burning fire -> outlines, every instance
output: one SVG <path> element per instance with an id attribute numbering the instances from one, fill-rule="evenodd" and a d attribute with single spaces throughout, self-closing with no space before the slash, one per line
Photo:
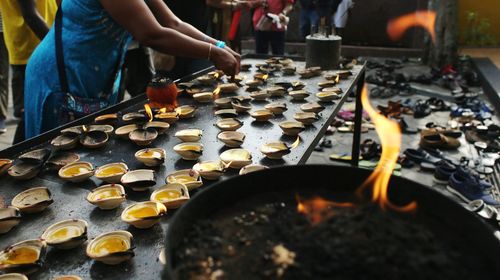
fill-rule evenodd
<path id="1" fill-rule="evenodd" d="M 390 20 L 387 26 L 387 32 L 391 40 L 396 41 L 400 39 L 403 35 L 409 28 L 419 26 L 425 29 L 429 32 L 431 37 L 434 42 L 435 40 L 435 30 L 436 12 L 424 10 L 425 11 L 417 11 L 413 13 L 407 14 L 394 19 Z"/>
<path id="2" fill-rule="evenodd" d="M 290 149 L 294 149 L 298 147 L 301 141 L 300 140 L 300 136 L 298 136 L 296 140 L 297 141 L 294 141 L 290 147 Z"/>
<path id="3" fill-rule="evenodd" d="M 149 118 L 149 122 L 153 121 L 153 113 L 151 107 L 150 108 L 149 104 L 145 104 L 144 107 L 146 113 Z"/>
<path id="4" fill-rule="evenodd" d="M 398 159 L 401 145 L 401 130 L 399 125 L 394 121 L 392 121 L 380 114 L 370 105 L 366 85 L 362 91 L 362 96 L 361 96 L 363 108 L 367 112 L 375 126 L 375 128 L 380 139 L 382 147 L 382 153 L 379 162 L 374 171 L 361 187 L 358 190 L 358 194 L 361 194 L 363 190 L 369 186 L 373 186 L 372 197 L 372 201 L 379 204 L 382 209 L 388 208 L 394 210 L 404 212 L 411 212 L 415 210 L 417 206 L 416 202 L 412 202 L 406 206 L 400 207 L 391 203 L 388 198 L 388 191 L 389 181 Z"/>
<path id="5" fill-rule="evenodd" d="M 164 107 L 160 109 L 159 112 L 160 113 L 166 113 L 167 112 L 167 108 L 165 107 Z"/>
<path id="6" fill-rule="evenodd" d="M 214 99 L 218 99 L 220 94 L 221 90 L 220 86 L 216 86 L 218 87 L 213 91 L 213 97 Z"/>
<path id="7" fill-rule="evenodd" d="M 315 197 L 311 199 L 303 200 L 297 195 L 297 211 L 307 216 L 309 219 L 312 225 L 316 225 L 320 223 L 324 220 L 334 216 L 333 208 L 350 208 L 356 206 L 352 203 L 346 202 L 336 202 L 327 200 L 320 197 Z"/>
<path id="8" fill-rule="evenodd" d="M 340 75 L 337 75 L 335 79 L 335 84 L 338 84 L 340 80 Z"/>
<path id="9" fill-rule="evenodd" d="M 372 190 L 372 195 L 371 199 L 373 203 L 376 203 L 384 210 L 388 209 L 400 212 L 414 212 L 417 208 L 417 203 L 414 201 L 404 206 L 398 206 L 391 203 L 388 197 L 388 192 L 389 182 L 398 159 L 401 145 L 401 130 L 399 125 L 380 114 L 372 107 L 369 101 L 366 86 L 362 89 L 362 104 L 374 124 L 382 146 L 382 153 L 378 164 L 373 172 L 357 191 L 358 197 L 363 197 L 364 191 L 371 186 Z M 333 208 L 346 207 L 354 207 L 353 203 L 340 203 L 326 200 L 320 197 L 316 197 L 312 199 L 304 200 L 297 196 L 297 212 L 307 215 L 312 225 L 316 225 L 325 219 L 331 218 L 334 214 Z"/>
<path id="10" fill-rule="evenodd" d="M 267 79 L 270 77 L 268 76 L 270 75 L 266 74 L 262 76 L 262 79 L 264 82 L 268 80 Z"/>

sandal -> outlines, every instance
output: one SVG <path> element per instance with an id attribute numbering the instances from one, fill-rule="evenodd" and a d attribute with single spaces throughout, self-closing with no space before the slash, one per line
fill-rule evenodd
<path id="1" fill-rule="evenodd" d="M 364 141 L 363 142 L 360 146 L 361 153 L 361 157 L 365 160 L 369 160 L 375 158 L 379 158 L 381 153 L 381 147 L 378 143 L 371 139 L 368 139 Z"/>
<path id="2" fill-rule="evenodd" d="M 444 149 L 449 150 L 456 149 L 460 146 L 460 142 L 457 139 L 443 135 L 442 133 L 434 132 L 436 133 L 421 134 L 421 137 L 419 145 L 423 148 L 433 148 Z"/>
<path id="3" fill-rule="evenodd" d="M 407 123 L 404 118 L 402 118 L 397 121 L 401 129 L 402 133 L 407 134 L 414 134 L 418 133 L 418 130 L 416 128 L 412 127 L 410 127 Z"/>
<path id="4" fill-rule="evenodd" d="M 418 100 L 415 105 L 414 108 L 414 114 L 413 114 L 415 118 L 423 118 L 431 114 L 431 110 L 427 104 L 422 100 Z"/>

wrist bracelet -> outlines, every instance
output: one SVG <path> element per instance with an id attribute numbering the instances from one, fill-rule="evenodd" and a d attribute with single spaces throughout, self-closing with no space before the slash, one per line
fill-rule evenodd
<path id="1" fill-rule="evenodd" d="M 226 44 L 224 41 L 217 41 L 215 45 L 219 48 L 225 48 Z"/>
<path id="2" fill-rule="evenodd" d="M 209 44 L 209 45 L 208 59 L 209 61 L 211 57 L 212 45 L 213 44 Z"/>

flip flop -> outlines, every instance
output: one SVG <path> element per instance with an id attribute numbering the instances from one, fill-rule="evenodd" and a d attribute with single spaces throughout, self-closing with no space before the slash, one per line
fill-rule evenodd
<path id="1" fill-rule="evenodd" d="M 346 162 L 348 162 L 352 161 L 352 156 L 350 155 L 345 154 L 341 155 L 337 154 L 332 154 L 329 156 L 330 160 Z M 361 155 L 359 158 L 360 162 L 362 159 Z"/>

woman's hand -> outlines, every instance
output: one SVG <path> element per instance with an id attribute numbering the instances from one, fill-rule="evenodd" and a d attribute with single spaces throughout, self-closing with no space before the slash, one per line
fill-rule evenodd
<path id="1" fill-rule="evenodd" d="M 233 76 L 239 73 L 239 68 L 240 68 L 238 59 L 231 53 L 225 49 L 218 48 L 213 46 L 212 53 L 210 59 L 213 63 L 217 69 L 222 70 L 225 74 L 229 76 Z"/>

